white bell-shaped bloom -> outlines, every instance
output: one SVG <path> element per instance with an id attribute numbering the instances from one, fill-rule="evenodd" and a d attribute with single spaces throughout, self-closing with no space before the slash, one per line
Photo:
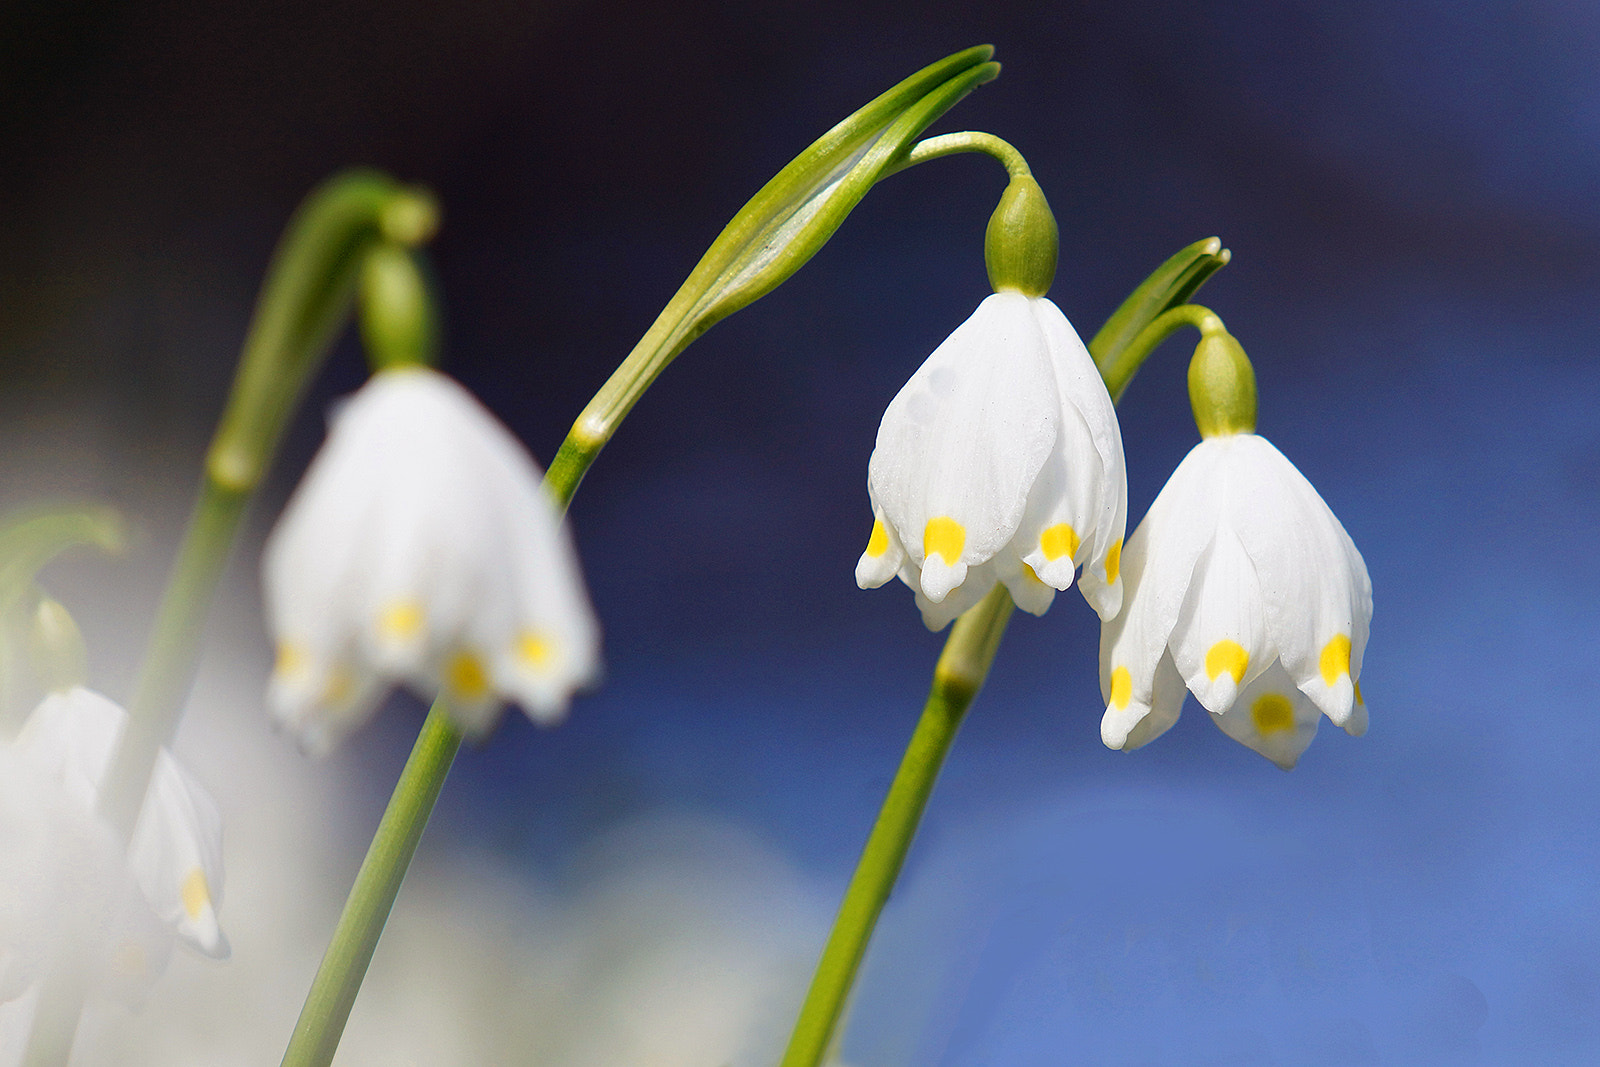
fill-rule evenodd
<path id="1" fill-rule="evenodd" d="M 503 700 L 517 701 L 536 722 L 559 721 L 574 689 L 590 682 L 599 671 L 598 628 L 584 590 L 575 553 L 533 460 L 515 438 L 463 388 L 439 372 L 415 367 L 382 371 L 344 403 L 332 420 L 328 438 L 267 542 L 263 565 L 268 617 L 279 650 L 268 696 L 274 713 L 313 752 L 326 752 L 368 716 L 393 683 L 405 682 L 427 700 L 442 691 L 458 724 L 468 735 L 483 736 L 498 720 Z"/>
<path id="2" fill-rule="evenodd" d="M 1122 445 L 1113 405 L 1091 357 L 1062 312 L 1048 299 L 1008 291 L 991 295 L 920 367 L 886 409 L 869 465 L 868 487 L 876 522 L 855 574 L 861 588 L 876 588 L 897 575 L 913 590 L 927 626 L 939 630 L 1002 581 L 1022 609 L 1042 615 L 1058 590 L 1069 588 L 1080 565 L 1079 589 L 1103 619 L 1115 615 L 1123 598 L 1119 566 L 1126 516 L 1126 478 Z"/>
<path id="3" fill-rule="evenodd" d="M 122 708 L 94 691 L 77 687 L 51 694 L 30 715 L 14 742 L 0 750 L 5 780 L 0 799 L 0 1000 L 16 996 L 43 974 L 59 966 L 87 966 L 97 988 L 130 1003 L 137 1003 L 163 968 L 174 936 L 213 959 L 230 954 L 216 917 L 223 881 L 221 822 L 214 801 L 164 748 L 158 756 L 147 797 L 126 852 L 95 810 L 100 785 L 128 716 Z"/>
<path id="4" fill-rule="evenodd" d="M 1129 541 L 1122 565 L 1127 588 L 1122 612 L 1103 627 L 1100 675 L 1107 708 L 1102 721 L 1102 741 L 1113 749 L 1136 749 L 1174 725 L 1187 689 L 1207 708 L 1225 732 L 1288 770 L 1315 736 L 1319 711 L 1354 736 L 1365 732 L 1368 717 L 1358 684 L 1372 611 L 1371 585 L 1363 559 L 1340 523 L 1305 477 L 1268 440 L 1249 432 L 1206 437 L 1180 464 Z"/>

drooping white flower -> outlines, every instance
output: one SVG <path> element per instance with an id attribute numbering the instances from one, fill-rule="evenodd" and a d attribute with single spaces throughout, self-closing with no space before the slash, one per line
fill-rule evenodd
<path id="1" fill-rule="evenodd" d="M 1228 433 L 1204 438 L 1180 464 L 1129 541 L 1122 566 L 1127 587 L 1123 611 L 1103 627 L 1100 675 L 1106 705 L 1101 736 L 1107 747 L 1132 750 L 1150 741 L 1175 724 L 1187 689 L 1207 708 L 1226 733 L 1288 770 L 1315 736 L 1319 711 L 1355 737 L 1365 732 L 1368 714 L 1358 684 L 1372 611 L 1371 585 L 1364 562 L 1344 528 L 1304 476 L 1269 442 L 1253 433 Z"/>
<path id="2" fill-rule="evenodd" d="M 223 884 L 220 817 L 211 798 L 167 751 L 159 753 L 146 802 L 125 852 L 108 824 L 95 813 L 99 786 L 128 717 L 123 709 L 97 692 L 77 687 L 51 694 L 32 712 L 14 742 L 0 749 L 4 786 L 0 788 L 0 1000 L 17 996 L 44 974 L 58 967 L 86 967 L 96 989 L 136 1004 L 163 968 L 174 937 L 209 957 L 225 958 L 230 952 L 215 915 Z"/>
<path id="3" fill-rule="evenodd" d="M 1126 477 L 1120 432 L 1111 400 L 1088 352 L 1060 310 L 1050 300 L 1009 291 L 993 294 L 933 352 L 886 409 L 869 466 L 868 487 L 876 522 L 855 574 L 861 588 L 876 588 L 897 575 L 913 590 L 927 626 L 935 631 L 978 602 L 998 582 L 1004 582 L 1020 608 L 1041 615 L 1082 565 L 1079 589 L 1103 619 L 1115 615 L 1123 596 L 1119 567 L 1126 516 Z"/>
<path id="4" fill-rule="evenodd" d="M 598 629 L 581 582 L 576 556 L 534 462 L 517 440 L 457 383 L 433 370 L 413 367 L 382 371 L 345 402 L 332 421 L 329 436 L 266 544 L 263 567 L 269 623 L 279 651 L 268 698 L 275 714 L 311 751 L 325 752 L 368 716 L 391 685 L 404 681 L 427 700 L 442 691 L 462 731 L 481 736 L 497 722 L 503 700 L 514 700 L 539 723 L 559 720 L 574 689 L 591 681 L 598 671 Z"/>

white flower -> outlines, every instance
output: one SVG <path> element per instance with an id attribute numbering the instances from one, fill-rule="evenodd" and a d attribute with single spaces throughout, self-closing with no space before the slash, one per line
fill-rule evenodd
<path id="1" fill-rule="evenodd" d="M 1365 732 L 1368 714 L 1358 684 L 1372 610 L 1371 585 L 1363 559 L 1335 516 L 1300 472 L 1272 444 L 1251 432 L 1206 437 L 1179 465 L 1128 543 L 1123 572 L 1128 585 L 1123 612 L 1103 627 L 1100 670 L 1103 697 L 1109 702 L 1102 723 L 1102 740 L 1113 749 L 1134 749 L 1153 739 L 1175 724 L 1187 687 L 1210 712 L 1226 733 L 1288 770 L 1314 737 L 1320 712 L 1354 736 Z"/>
<path id="2" fill-rule="evenodd" d="M 110 827 L 95 812 L 100 784 L 127 719 L 126 711 L 105 697 L 81 686 L 49 695 L 28 718 L 15 741 L 0 750 L 5 783 L 0 793 L 0 1000 L 18 995 L 45 972 L 60 966 L 87 965 L 98 988 L 135 1004 L 164 966 L 174 936 L 213 959 L 230 953 L 216 918 L 223 878 L 220 817 L 211 798 L 164 748 L 159 754 L 147 797 L 125 854 Z"/>
<path id="3" fill-rule="evenodd" d="M 1123 596 L 1118 567 L 1126 516 L 1126 478 L 1120 434 L 1112 402 L 1089 354 L 1060 310 L 1051 301 L 1011 291 L 993 294 L 936 349 L 887 407 L 870 462 L 868 486 L 876 523 L 856 569 L 859 586 L 873 589 L 897 575 L 914 590 L 926 624 L 935 631 L 981 600 L 997 581 L 1004 582 L 1020 608 L 1041 615 L 1082 565 L 1079 588 L 1103 619 L 1116 614 Z"/>
<path id="4" fill-rule="evenodd" d="M 325 752 L 367 717 L 392 684 L 405 681 L 426 700 L 443 691 L 456 722 L 470 735 L 483 735 L 497 722 L 503 700 L 514 700 L 540 723 L 559 720 L 574 689 L 592 680 L 598 671 L 598 629 L 581 582 L 576 556 L 532 459 L 508 431 L 457 383 L 431 369 L 406 368 L 381 371 L 344 404 L 332 421 L 329 436 L 269 539 L 263 561 L 267 611 L 279 652 L 268 698 L 277 717 L 312 751 Z"/>

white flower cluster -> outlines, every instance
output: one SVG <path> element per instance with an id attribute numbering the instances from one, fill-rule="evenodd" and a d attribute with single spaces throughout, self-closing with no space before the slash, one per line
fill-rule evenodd
<path id="1" fill-rule="evenodd" d="M 1126 487 L 1121 439 L 1111 400 L 1090 357 L 1062 314 L 1047 300 L 1006 291 L 992 296 L 927 359 L 888 406 L 869 465 L 868 488 L 876 522 L 855 574 L 864 589 L 898 577 L 912 589 L 928 627 L 940 629 L 1003 581 L 1019 607 L 1041 615 L 1081 565 L 1080 588 L 1102 618 L 1101 682 L 1106 705 L 1101 737 L 1110 748 L 1135 749 L 1174 725 L 1187 689 L 1195 694 L 1223 731 L 1285 768 L 1292 767 L 1315 734 L 1320 712 L 1354 735 L 1364 732 L 1368 716 L 1358 683 L 1372 609 L 1371 586 L 1363 560 L 1337 519 L 1299 471 L 1262 437 L 1244 431 L 1204 439 L 1180 465 L 1123 551 Z"/>

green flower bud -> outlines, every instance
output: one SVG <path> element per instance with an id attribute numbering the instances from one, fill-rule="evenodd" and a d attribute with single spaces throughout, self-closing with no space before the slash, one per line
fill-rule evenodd
<path id="1" fill-rule="evenodd" d="M 1043 191 L 1032 176 L 1024 173 L 1013 175 L 987 227 L 985 238 L 985 256 L 989 280 L 994 291 L 1018 291 L 1029 297 L 1041 297 L 1048 291 L 1055 275 L 1058 256 L 1058 228 Z"/>
<path id="2" fill-rule="evenodd" d="M 1197 427 L 1203 438 L 1255 432 L 1257 412 L 1257 392 L 1253 367 L 1238 341 L 1224 330 L 1204 331 L 1189 367 L 1188 381 L 1191 403 Z"/>
<path id="3" fill-rule="evenodd" d="M 35 673 L 40 683 L 50 692 L 62 691 L 85 684 L 87 677 L 87 656 L 82 634 L 69 612 L 58 600 L 42 595 L 33 614 L 29 635 L 29 647 Z"/>
<path id="4" fill-rule="evenodd" d="M 362 265 L 358 294 L 360 328 L 370 364 L 375 371 L 400 366 L 430 365 L 434 360 L 437 336 L 437 319 L 429 285 L 416 252 L 395 243 L 379 242 L 368 251 Z"/>

